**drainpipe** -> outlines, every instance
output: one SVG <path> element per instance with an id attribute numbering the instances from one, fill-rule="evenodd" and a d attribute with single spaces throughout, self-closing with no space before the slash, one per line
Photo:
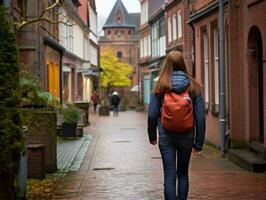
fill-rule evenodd
<path id="1" fill-rule="evenodd" d="M 221 149 L 221 154 L 223 158 L 225 155 L 225 144 L 226 124 L 225 105 L 225 69 L 224 62 L 225 64 L 224 45 L 224 0 L 219 0 L 219 59 L 219 85 L 220 89 L 219 96 L 219 110 L 220 116 L 219 114 L 220 125 L 220 129 Z"/>
<path id="2" fill-rule="evenodd" d="M 194 21 L 193 24 L 191 24 L 193 35 L 193 39 L 192 44 L 193 42 L 192 57 L 193 57 L 192 62 L 193 60 L 192 67 L 192 75 L 195 79 L 196 75 L 196 66 L 195 61 L 196 63 L 195 59 L 196 57 L 195 44 L 195 40 L 196 42 L 195 37 L 195 30 Z"/>

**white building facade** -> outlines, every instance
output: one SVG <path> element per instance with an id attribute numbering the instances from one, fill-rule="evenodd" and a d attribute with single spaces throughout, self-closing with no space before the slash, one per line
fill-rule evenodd
<path id="1" fill-rule="evenodd" d="M 65 49 L 62 61 L 63 68 L 62 83 L 64 103 L 83 102 L 89 102 L 90 100 L 91 94 L 94 88 L 94 79 L 97 74 L 98 62 L 98 48 L 97 31 L 93 31 L 98 28 L 94 26 L 97 24 L 97 18 L 96 7 L 90 8 L 95 5 L 94 0 L 82 0 L 78 1 L 66 0 L 60 8 L 60 20 L 66 22 L 59 25 L 59 42 Z M 93 39 L 94 45 L 91 45 L 91 40 Z"/>

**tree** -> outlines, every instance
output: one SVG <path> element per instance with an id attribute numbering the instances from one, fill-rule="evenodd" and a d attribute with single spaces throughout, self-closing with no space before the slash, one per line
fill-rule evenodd
<path id="1" fill-rule="evenodd" d="M 133 67 L 126 62 L 119 59 L 115 56 L 114 50 L 110 47 L 109 47 L 102 53 L 100 63 L 103 70 L 103 72 L 101 72 L 101 80 L 100 78 L 101 87 L 107 88 L 109 92 L 110 87 L 129 87 L 131 84 L 131 79 L 130 81 L 129 76 L 133 71 Z"/>
<path id="2" fill-rule="evenodd" d="M 66 16 L 64 16 L 60 13 L 58 12 L 58 8 L 63 5 L 62 0 L 53 0 L 52 3 L 50 3 L 45 0 L 42 1 L 42 5 L 43 9 L 38 16 L 32 17 L 31 16 L 29 20 L 27 9 L 28 0 L 21 0 L 21 18 L 17 21 L 13 22 L 13 26 L 14 25 L 16 29 L 20 30 L 25 27 L 31 24 L 39 23 L 43 21 L 43 22 L 47 22 L 50 24 L 59 24 L 61 23 L 66 25 L 67 26 L 72 26 L 75 24 L 71 24 L 70 21 L 65 19 Z M 63 20 L 59 20 L 59 15 L 60 17 Z M 56 15 L 51 15 L 51 13 L 53 13 Z"/>
<path id="3" fill-rule="evenodd" d="M 0 183 L 0 199 L 14 199 L 15 189 L 15 183 L 19 168 L 20 153 L 23 147 L 23 140 L 21 126 L 21 121 L 20 112 L 18 108 L 20 103 L 19 86 L 19 68 L 17 51 L 15 35 L 11 30 L 12 25 L 9 22 L 7 15 L 6 9 L 2 6 L 0 6 L 0 114 Z"/>

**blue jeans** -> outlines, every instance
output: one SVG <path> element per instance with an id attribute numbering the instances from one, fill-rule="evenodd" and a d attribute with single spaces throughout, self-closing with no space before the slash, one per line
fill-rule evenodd
<path id="1" fill-rule="evenodd" d="M 113 110 L 115 116 L 115 114 L 118 115 L 119 107 L 119 105 L 113 105 Z"/>
<path id="2" fill-rule="evenodd" d="M 159 147 L 161 154 L 163 163 L 164 175 L 164 195 L 166 200 L 186 200 L 188 195 L 189 184 L 188 171 L 191 154 L 193 146 L 193 139 L 180 136 L 182 135 L 171 135 L 173 136 L 159 137 Z M 176 195 L 177 191 L 176 184 L 177 177 L 178 179 L 178 195 Z"/>

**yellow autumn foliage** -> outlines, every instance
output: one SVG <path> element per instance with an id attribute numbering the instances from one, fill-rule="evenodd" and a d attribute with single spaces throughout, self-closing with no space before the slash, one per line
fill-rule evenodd
<path id="1" fill-rule="evenodd" d="M 107 88 L 110 87 L 128 87 L 131 85 L 131 81 L 129 77 L 132 73 L 133 71 L 133 67 L 129 64 L 126 62 L 121 60 L 116 57 L 114 49 L 111 47 L 109 47 L 105 49 L 105 50 L 101 55 L 100 60 L 100 64 L 102 69 L 100 81 L 101 87 Z"/>

